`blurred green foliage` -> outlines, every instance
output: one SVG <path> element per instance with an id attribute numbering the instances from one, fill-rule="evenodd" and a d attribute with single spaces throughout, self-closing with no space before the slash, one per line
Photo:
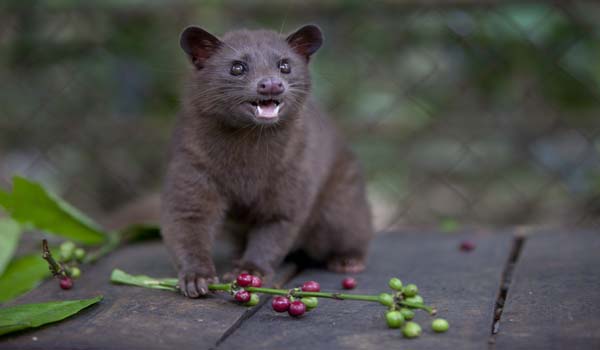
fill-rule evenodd
<path id="1" fill-rule="evenodd" d="M 20 226 L 14 221 L 8 218 L 2 218 L 0 221 L 0 242 L 3 242 L 0 246 L 0 276 L 2 275 L 6 267 L 10 261 L 18 244 L 21 232 Z"/>
<path id="2" fill-rule="evenodd" d="M 41 259 L 39 252 L 34 254 L 26 255 L 16 258 L 11 261 L 2 275 L 0 275 L 0 303 L 8 301 L 34 288 L 44 279 L 52 275 L 45 260 Z"/>
<path id="3" fill-rule="evenodd" d="M 84 211 L 99 215 L 160 186 L 165 149 L 171 123 L 178 107 L 179 92 L 189 67 L 178 46 L 178 34 L 186 25 L 197 24 L 218 35 L 235 28 L 269 28 L 287 33 L 303 23 L 312 22 L 322 26 L 327 42 L 312 62 L 315 96 L 343 129 L 364 164 L 370 182 L 369 189 L 379 227 L 394 225 L 442 225 L 455 221 L 467 225 L 564 224 L 593 225 L 598 222 L 600 162 L 595 132 L 600 128 L 600 6 L 591 2 L 505 4 L 432 2 L 302 1 L 10 1 L 1 5 L 0 74 L 4 87 L 0 92 L 0 173 L 6 182 L 15 171 L 44 181 Z"/>
<path id="4" fill-rule="evenodd" d="M 16 221 L 24 227 L 41 230 L 50 233 L 63 236 L 81 243 L 91 245 L 103 244 L 108 238 L 108 234 L 103 228 L 77 209 L 50 192 L 41 185 L 16 175 L 13 179 L 13 188 L 11 192 L 0 191 L 0 207 Z"/>

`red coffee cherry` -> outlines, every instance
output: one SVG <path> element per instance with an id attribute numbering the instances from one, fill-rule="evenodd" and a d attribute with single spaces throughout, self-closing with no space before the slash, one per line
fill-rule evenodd
<path id="1" fill-rule="evenodd" d="M 260 277 L 256 276 L 252 276 L 251 282 L 250 286 L 252 287 L 256 287 L 257 288 L 262 286 L 262 281 Z"/>
<path id="2" fill-rule="evenodd" d="M 474 250 L 476 247 L 475 243 L 473 241 L 467 240 L 465 240 L 460 243 L 460 250 L 466 252 Z"/>
<path id="3" fill-rule="evenodd" d="M 320 285 L 318 282 L 314 281 L 308 281 L 304 283 L 301 288 L 303 292 L 319 292 L 320 290 Z"/>
<path id="4" fill-rule="evenodd" d="M 345 289 L 353 289 L 356 287 L 357 283 L 356 279 L 355 279 L 351 277 L 346 277 L 348 278 L 343 279 L 342 283 L 342 287 Z"/>
<path id="5" fill-rule="evenodd" d="M 240 290 L 242 291 L 238 291 L 235 295 L 235 299 L 240 302 L 244 303 L 248 302 L 251 298 L 251 294 L 248 292 L 244 290 Z"/>
<path id="6" fill-rule="evenodd" d="M 65 290 L 71 289 L 73 285 L 73 282 L 71 278 L 67 277 L 64 277 L 60 279 L 59 283 L 61 288 Z"/>
<path id="7" fill-rule="evenodd" d="M 274 311 L 279 312 L 287 312 L 290 306 L 290 300 L 286 297 L 280 296 L 278 296 L 272 299 L 272 307 Z"/>
<path id="8" fill-rule="evenodd" d="M 300 301 L 295 301 L 290 304 L 288 311 L 289 315 L 296 317 L 298 317 L 302 315 L 306 312 L 306 305 Z"/>
<path id="9" fill-rule="evenodd" d="M 245 273 L 241 273 L 243 274 L 238 275 L 236 281 L 239 286 L 244 287 L 249 286 L 252 282 L 252 275 Z"/>

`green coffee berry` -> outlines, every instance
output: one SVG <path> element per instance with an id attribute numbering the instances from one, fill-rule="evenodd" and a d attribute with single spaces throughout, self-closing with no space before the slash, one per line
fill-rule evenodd
<path id="1" fill-rule="evenodd" d="M 379 302 L 382 304 L 386 306 L 392 306 L 394 303 L 394 299 L 392 295 L 385 293 L 381 293 L 378 297 Z"/>
<path id="2" fill-rule="evenodd" d="M 76 278 L 80 277 L 81 273 L 81 270 L 77 267 L 71 267 L 69 270 L 69 272 L 72 278 L 76 279 Z"/>
<path id="3" fill-rule="evenodd" d="M 403 316 L 405 320 L 411 320 L 414 318 L 415 314 L 411 309 L 406 308 L 402 308 L 401 307 L 400 312 Z"/>
<path id="4" fill-rule="evenodd" d="M 444 332 L 448 330 L 449 329 L 449 325 L 448 321 L 444 319 L 438 318 L 439 319 L 434 319 L 432 322 L 432 327 L 433 331 L 438 332 Z"/>
<path id="5" fill-rule="evenodd" d="M 60 250 L 59 254 L 60 258 L 60 261 L 64 262 L 68 262 L 72 260 L 73 256 L 73 255 L 72 251 L 66 251 Z"/>
<path id="6" fill-rule="evenodd" d="M 75 248 L 75 244 L 70 241 L 66 241 L 60 244 L 59 251 L 60 258 L 63 262 L 67 262 L 72 259 Z"/>
<path id="7" fill-rule="evenodd" d="M 314 297 L 303 297 L 302 299 L 301 297 L 301 302 L 305 304 L 306 306 L 307 311 L 309 311 L 317 307 L 318 303 L 318 298 Z"/>
<path id="8" fill-rule="evenodd" d="M 412 297 L 408 297 L 404 299 L 407 302 L 415 304 L 423 304 L 424 302 L 423 298 L 419 295 L 416 295 Z"/>
<path id="9" fill-rule="evenodd" d="M 414 284 L 409 284 L 404 287 L 402 292 L 405 297 L 412 297 L 418 294 L 418 287 Z"/>
<path id="10" fill-rule="evenodd" d="M 249 306 L 253 306 L 257 305 L 260 301 L 260 299 L 259 295 L 255 293 L 251 293 L 250 296 L 250 300 L 245 303 L 244 305 Z"/>
<path id="11" fill-rule="evenodd" d="M 404 326 L 402 330 L 403 335 L 408 338 L 414 338 L 418 337 L 421 333 L 421 329 L 420 325 L 416 323 L 411 321 L 412 322 L 407 322 Z"/>
<path id="12" fill-rule="evenodd" d="M 395 290 L 401 291 L 403 287 L 402 283 L 400 279 L 394 277 L 389 280 L 389 287 Z"/>
<path id="13" fill-rule="evenodd" d="M 400 328 L 404 322 L 404 318 L 402 314 L 398 311 L 390 311 L 386 313 L 386 321 L 389 328 Z"/>
<path id="14" fill-rule="evenodd" d="M 59 247 L 60 250 L 71 251 L 72 251 L 76 248 L 75 244 L 71 241 L 64 241 L 66 242 L 62 242 Z"/>
<path id="15" fill-rule="evenodd" d="M 73 253 L 76 260 L 81 261 L 85 258 L 86 253 L 84 249 L 82 248 L 76 248 Z"/>

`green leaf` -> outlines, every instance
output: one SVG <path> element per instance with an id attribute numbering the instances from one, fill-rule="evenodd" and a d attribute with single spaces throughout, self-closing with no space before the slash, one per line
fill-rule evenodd
<path id="1" fill-rule="evenodd" d="M 10 203 L 11 197 L 10 199 L 10 194 L 0 189 L 0 205 L 4 206 L 8 211 L 8 207 L 11 206 L 11 201 Z"/>
<path id="2" fill-rule="evenodd" d="M 37 229 L 45 231 L 85 244 L 95 245 L 105 242 L 107 234 L 97 223 L 55 195 L 47 191 L 39 184 L 18 176 L 13 178 L 13 190 L 12 194 L 0 192 L 0 203 L 16 221 L 22 224 L 29 224 Z"/>
<path id="3" fill-rule="evenodd" d="M 173 291 L 177 291 L 176 286 L 178 282 L 176 278 L 168 278 L 158 279 L 143 275 L 131 275 L 119 269 L 114 269 L 111 274 L 111 282 L 116 283 L 132 285 L 149 288 L 156 289 L 168 290 Z"/>
<path id="4" fill-rule="evenodd" d="M 19 225 L 14 221 L 10 219 L 6 218 L 2 218 L 0 222 L 0 276 L 2 275 L 7 265 L 12 257 L 15 250 L 18 244 L 20 236 L 21 230 Z"/>
<path id="5" fill-rule="evenodd" d="M 93 298 L 81 300 L 58 301 L 42 303 L 28 304 L 17 305 L 0 309 L 0 335 L 29 328 L 33 328 L 59 321 L 71 316 L 88 307 L 99 302 L 104 297 L 98 296 Z"/>
<path id="6" fill-rule="evenodd" d="M 42 280 L 51 275 L 46 261 L 42 259 L 41 254 L 31 254 L 15 259 L 9 263 L 4 274 L 0 278 L 0 303 L 10 300 L 30 290 L 39 284 Z"/>

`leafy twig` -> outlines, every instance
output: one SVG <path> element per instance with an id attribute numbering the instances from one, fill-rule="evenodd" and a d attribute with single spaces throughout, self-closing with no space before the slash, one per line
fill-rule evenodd
<path id="1" fill-rule="evenodd" d="M 378 295 L 368 295 L 341 293 L 323 292 L 306 292 L 296 288 L 290 290 L 284 289 L 265 288 L 257 287 L 244 287 L 245 290 L 249 292 L 276 295 L 298 297 L 316 297 L 343 300 L 353 300 L 375 302 L 380 302 Z M 179 291 L 177 279 L 169 278 L 158 279 L 142 275 L 135 276 L 118 269 L 114 269 L 111 275 L 111 282 L 132 285 L 149 288 L 175 291 Z M 423 304 L 409 302 L 402 300 L 397 300 L 398 304 L 412 308 L 425 310 L 432 315 L 436 313 L 435 309 Z M 209 284 L 208 289 L 214 292 L 217 291 L 234 292 L 233 284 Z"/>

